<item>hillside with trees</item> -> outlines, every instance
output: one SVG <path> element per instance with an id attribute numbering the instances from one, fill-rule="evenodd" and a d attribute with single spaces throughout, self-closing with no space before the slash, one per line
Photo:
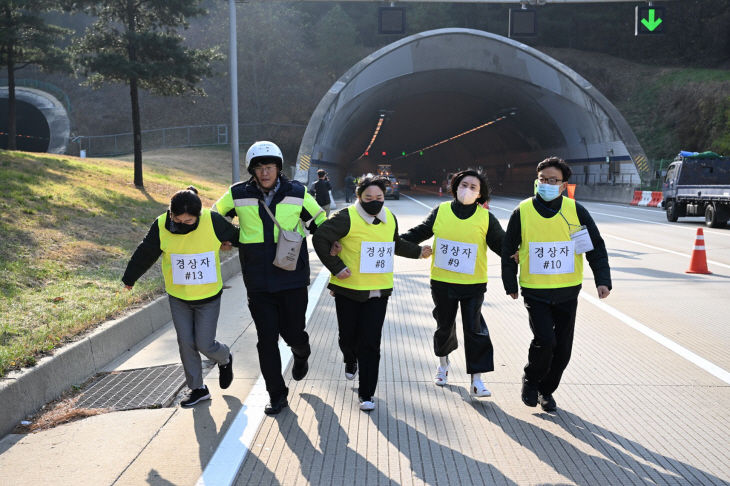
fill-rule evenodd
<path id="1" fill-rule="evenodd" d="M 634 8 L 646 2 L 549 5 L 539 7 L 539 37 L 519 40 L 556 58 L 589 80 L 616 105 L 633 128 L 650 158 L 670 158 L 680 150 L 713 150 L 730 154 L 730 28 L 730 3 L 726 0 L 678 0 L 655 3 L 667 5 L 666 36 L 636 38 L 633 32 Z M 342 2 L 254 2 L 238 5 L 238 45 L 239 115 L 243 129 L 241 143 L 269 137 L 279 141 L 289 161 L 295 156 L 304 128 L 254 124 L 261 123 L 305 125 L 322 96 L 354 63 L 378 49 L 402 37 L 377 35 L 377 9 L 381 3 Z M 208 96 L 161 97 L 144 91 L 139 93 L 141 129 L 227 123 L 230 118 L 227 60 L 211 62 L 215 76 L 203 78 L 198 85 Z M 132 131 L 128 85 L 104 84 L 98 91 L 79 85 L 87 79 L 42 73 L 30 67 L 24 76 L 45 80 L 63 88 L 74 106 L 74 135 L 101 135 Z M 478 29 L 506 36 L 509 4 L 447 3 L 407 3 L 408 34 L 445 27 Z M 228 7 L 226 2 L 203 0 L 199 6 L 208 13 L 191 19 L 189 28 L 179 31 L 190 49 L 228 51 Z M 81 37 L 95 20 L 86 15 L 57 12 L 46 15 L 48 22 L 75 31 L 74 37 Z"/>

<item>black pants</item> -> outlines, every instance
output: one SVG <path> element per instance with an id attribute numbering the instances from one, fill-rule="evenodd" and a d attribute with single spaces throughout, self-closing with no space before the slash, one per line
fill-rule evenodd
<path id="1" fill-rule="evenodd" d="M 484 294 L 480 294 L 464 299 L 457 299 L 449 298 L 447 294 L 431 289 L 434 306 L 433 315 L 437 323 L 437 329 L 434 335 L 434 351 L 436 356 L 443 357 L 448 355 L 459 347 L 456 332 L 456 315 L 460 304 L 461 307 L 467 373 L 471 374 L 494 371 L 493 353 L 493 347 L 486 323 L 481 313 L 481 309 L 484 299 Z"/>
<path id="2" fill-rule="evenodd" d="M 275 399 L 289 393 L 282 375 L 282 363 L 278 345 L 279 335 L 290 346 L 295 360 L 306 360 L 311 353 L 308 334 L 305 330 L 305 317 L 308 300 L 308 294 L 306 286 L 301 288 L 286 290 L 271 293 L 263 292 L 248 292 L 248 305 L 257 330 L 258 340 L 257 346 L 260 368 L 266 384 L 266 388 L 271 398 Z"/>
<path id="3" fill-rule="evenodd" d="M 530 383 L 536 384 L 540 393 L 544 395 L 550 395 L 558 388 L 562 375 L 568 364 L 571 356 L 577 307 L 578 302 L 577 298 L 558 304 L 550 304 L 526 298 L 523 301 L 528 311 L 533 338 L 530 345 L 527 364 L 524 369 L 526 380 Z"/>
<path id="4" fill-rule="evenodd" d="M 335 293 L 335 300 L 339 331 L 339 344 L 345 363 L 358 363 L 359 377 L 359 387 L 358 394 L 364 400 L 370 400 L 376 390 L 378 378 L 382 332 L 389 297 L 371 298 L 363 303 Z"/>
<path id="5" fill-rule="evenodd" d="M 350 188 L 346 187 L 345 192 L 345 196 L 346 202 L 350 202 L 353 195 L 354 195 L 355 190 L 354 186 L 353 188 Z"/>

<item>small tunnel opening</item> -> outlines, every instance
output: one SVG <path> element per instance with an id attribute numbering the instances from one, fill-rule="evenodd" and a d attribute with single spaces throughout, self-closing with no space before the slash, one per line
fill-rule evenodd
<path id="1" fill-rule="evenodd" d="M 47 152 L 50 144 L 50 127 L 44 114 L 37 108 L 30 103 L 20 100 L 16 100 L 16 147 L 18 151 L 35 152 Z M 2 116 L 0 120 L 0 147 L 7 148 L 8 141 L 9 121 L 7 116 Z M 0 113 L 8 114 L 8 104 L 9 100 L 6 98 L 0 98 Z"/>

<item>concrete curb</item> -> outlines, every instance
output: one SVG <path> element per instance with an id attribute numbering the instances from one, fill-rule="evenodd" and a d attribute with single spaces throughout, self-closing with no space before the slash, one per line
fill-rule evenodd
<path id="1" fill-rule="evenodd" d="M 156 299 L 142 308 L 124 317 L 106 322 L 81 339 L 59 349 L 51 356 L 41 359 L 36 366 L 16 372 L 12 372 L 6 377 L 0 380 L 0 439 L 11 432 L 22 420 L 36 412 L 49 402 L 55 399 L 75 384 L 82 383 L 131 348 L 167 324 L 171 319 L 168 300 L 166 295 Z M 221 264 L 222 280 L 226 282 L 241 271 L 238 255 L 233 255 Z"/>

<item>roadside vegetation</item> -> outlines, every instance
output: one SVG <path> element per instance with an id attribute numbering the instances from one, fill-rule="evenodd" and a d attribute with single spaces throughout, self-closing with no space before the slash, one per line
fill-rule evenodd
<path id="1" fill-rule="evenodd" d="M 162 294 L 164 287 L 159 265 L 155 265 L 138 283 L 132 292 L 124 291 L 120 280 L 129 258 L 155 218 L 165 211 L 173 193 L 192 184 L 198 188 L 205 207 L 210 207 L 227 189 L 230 178 L 230 155 L 224 151 L 186 150 L 188 161 L 180 164 L 186 169 L 166 165 L 171 154 L 150 154 L 144 190 L 133 186 L 133 166 L 131 162 L 105 159 L 82 159 L 74 157 L 0 151 L 0 183 L 4 188 L 0 197 L 0 378 L 13 369 L 34 365 L 39 358 L 105 321 Z M 203 166 L 197 161 L 204 160 L 206 171 L 196 170 Z"/>

